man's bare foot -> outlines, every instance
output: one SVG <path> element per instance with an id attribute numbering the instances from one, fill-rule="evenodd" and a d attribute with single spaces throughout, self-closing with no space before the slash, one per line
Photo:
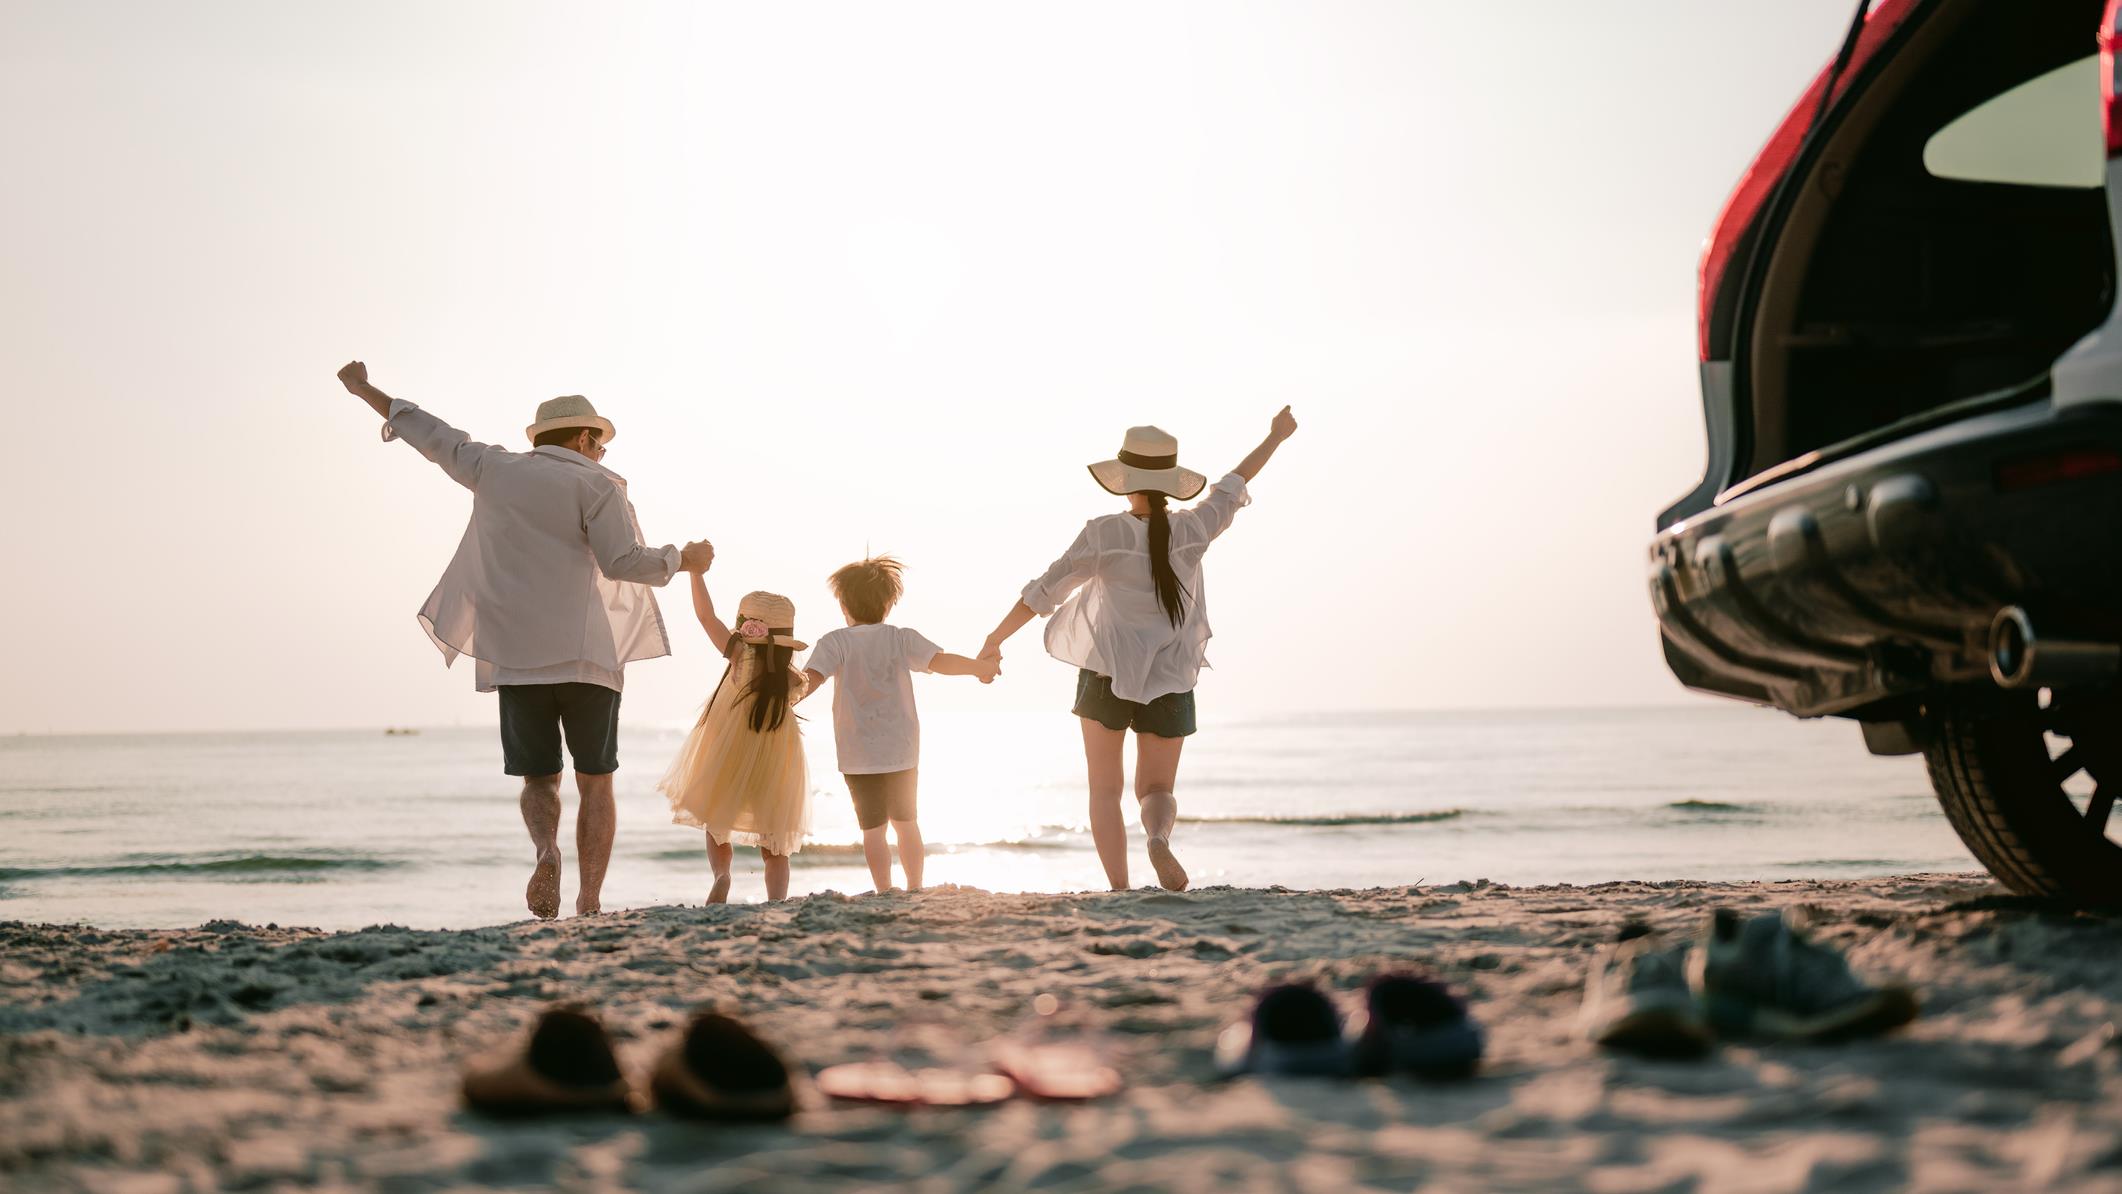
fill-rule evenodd
<path id="1" fill-rule="evenodd" d="M 717 877 L 712 885 L 707 902 L 711 904 L 727 904 L 731 882 L 731 876 L 726 874 Z"/>
<path id="2" fill-rule="evenodd" d="M 559 915 L 562 862 L 559 850 L 555 846 L 540 854 L 525 893 L 527 906 L 534 916 L 540 919 L 553 919 Z"/>
<path id="3" fill-rule="evenodd" d="M 1147 844 L 1149 857 L 1161 886 L 1172 891 L 1183 891 L 1188 885 L 1188 875 L 1173 854 L 1166 840 L 1152 837 Z"/>
<path id="4" fill-rule="evenodd" d="M 601 900 L 578 897 L 576 908 L 576 915 L 581 916 L 601 915 Z"/>

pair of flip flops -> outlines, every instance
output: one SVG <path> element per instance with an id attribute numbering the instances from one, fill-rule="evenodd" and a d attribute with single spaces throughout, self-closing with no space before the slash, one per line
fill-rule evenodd
<path id="1" fill-rule="evenodd" d="M 953 1107 L 982 1106 L 1002 1102 L 1019 1093 L 1044 1101 L 1077 1102 L 1110 1096 L 1124 1085 L 1120 1074 L 1090 1045 L 1071 1042 L 1001 1043 L 989 1047 L 992 1069 L 984 1071 L 941 1066 L 910 1069 L 886 1060 L 829 1066 L 815 1077 L 818 1090 L 836 1099 L 904 1106 Z"/>
<path id="2" fill-rule="evenodd" d="M 633 1112 L 652 1102 L 666 1111 L 689 1118 L 734 1121 L 784 1120 L 797 1109 L 789 1069 L 778 1053 L 738 1020 L 710 1011 L 696 1013 L 651 1069 L 646 1097 L 627 1079 L 603 1025 L 588 1009 L 563 1005 L 543 1012 L 522 1045 L 466 1067 L 461 1090 L 468 1107 L 491 1114 L 517 1116 L 572 1112 Z"/>
<path id="3" fill-rule="evenodd" d="M 1249 1018 L 1225 1029 L 1216 1046 L 1217 1069 L 1226 1076 L 1250 1074 L 1338 1077 L 1407 1074 L 1430 1080 L 1466 1078 L 1477 1069 L 1486 1039 L 1468 1013 L 1465 1003 L 1442 983 L 1416 974 L 1394 973 L 1377 976 L 1366 987 L 1364 1009 L 1345 1020 L 1333 1000 L 1311 983 L 1282 984 L 1261 993 Z"/>

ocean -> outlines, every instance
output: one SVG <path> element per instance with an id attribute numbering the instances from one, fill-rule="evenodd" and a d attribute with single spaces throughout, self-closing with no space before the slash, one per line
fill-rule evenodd
<path id="1" fill-rule="evenodd" d="M 1517 884 L 1643 879 L 1835 878 L 1977 868 L 1936 807 L 1920 759 L 1869 757 L 1849 722 L 1800 722 L 1771 711 L 1709 704 L 1661 710 L 1319 714 L 1207 723 L 1184 749 L 1175 848 L 1198 885 L 1346 888 L 1482 879 Z M 0 920 L 80 922 L 109 927 L 181 927 L 218 919 L 288 925 L 462 927 L 518 920 L 531 855 L 493 730 L 433 729 L 405 736 L 366 731 L 0 738 Z M 1104 886 L 1087 828 L 1080 740 L 1073 718 L 1044 713 L 925 714 L 920 820 L 930 846 L 927 880 L 1004 891 L 1076 891 Z M 682 736 L 676 729 L 625 730 L 618 783 L 619 824 L 605 908 L 702 901 L 710 881 L 700 833 L 673 826 L 655 784 Z M 833 763 L 829 732 L 810 731 L 814 835 L 795 861 L 792 894 L 867 891 L 853 812 Z M 734 900 L 762 898 L 758 853 L 739 850 Z M 1153 883 L 1138 831 L 1132 835 L 1132 880 Z M 572 868 L 572 789 L 561 836 Z"/>

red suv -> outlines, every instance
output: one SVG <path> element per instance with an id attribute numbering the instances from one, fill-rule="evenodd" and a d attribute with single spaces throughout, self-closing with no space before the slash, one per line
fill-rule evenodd
<path id="1" fill-rule="evenodd" d="M 1840 51 L 1774 133 L 1720 215 L 1701 262 L 1699 331 L 1709 465 L 1700 484 L 1659 517 L 1649 581 L 1669 666 L 1687 686 L 1809 716 L 1854 719 L 1874 754 L 1925 754 L 1939 802 L 1968 848 L 2012 890 L 2084 903 L 2122 904 L 2122 854 L 2112 813 L 2122 770 L 2122 325 L 2116 318 L 2115 162 L 2122 151 L 2114 56 L 2119 0 L 1879 0 L 1858 12 Z"/>

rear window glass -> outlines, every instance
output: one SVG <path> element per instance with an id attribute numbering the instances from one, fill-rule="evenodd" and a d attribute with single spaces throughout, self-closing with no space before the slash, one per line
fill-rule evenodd
<path id="1" fill-rule="evenodd" d="M 2098 58 L 2090 56 L 2017 85 L 1972 108 L 1935 133 L 1926 144 L 1923 157 L 1925 168 L 1939 178 L 1979 182 L 2050 187 L 2101 187 L 2106 163 Z"/>

